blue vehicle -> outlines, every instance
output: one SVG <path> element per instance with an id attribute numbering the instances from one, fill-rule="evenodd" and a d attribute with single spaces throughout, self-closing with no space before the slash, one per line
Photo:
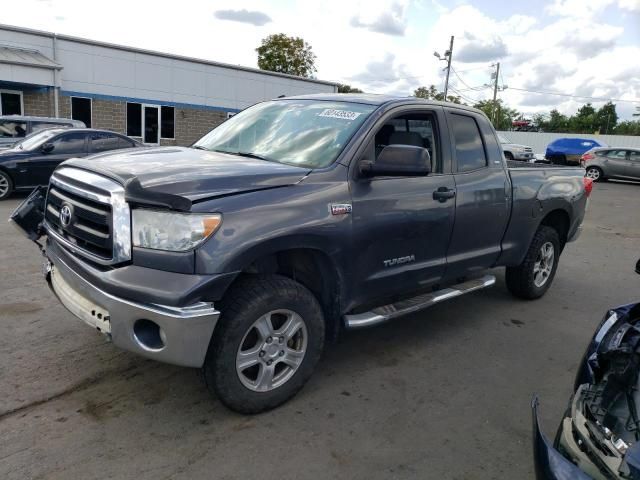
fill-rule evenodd
<path id="1" fill-rule="evenodd" d="M 538 398 L 533 399 L 534 460 L 537 480 L 588 479 L 640 479 L 640 392 L 638 388 L 640 368 L 640 303 L 632 303 L 607 311 L 588 347 L 578 370 L 572 398 L 552 444 L 541 431 L 538 418 Z M 636 265 L 636 272 L 640 274 L 640 259 Z"/>
<path id="2" fill-rule="evenodd" d="M 549 163 L 563 165 L 579 165 L 580 157 L 589 150 L 596 147 L 608 147 L 605 143 L 593 139 L 575 138 L 559 138 L 549 144 L 546 149 L 545 158 Z"/>

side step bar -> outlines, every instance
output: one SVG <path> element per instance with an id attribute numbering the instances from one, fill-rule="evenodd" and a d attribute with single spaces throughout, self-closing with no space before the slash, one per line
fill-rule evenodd
<path id="1" fill-rule="evenodd" d="M 352 329 L 372 326 L 404 315 L 424 309 L 433 305 L 465 294 L 494 285 L 496 281 L 495 275 L 487 275 L 480 278 L 466 281 L 451 287 L 418 296 L 391 304 L 375 308 L 367 312 L 356 314 L 344 315 L 346 327 Z"/>

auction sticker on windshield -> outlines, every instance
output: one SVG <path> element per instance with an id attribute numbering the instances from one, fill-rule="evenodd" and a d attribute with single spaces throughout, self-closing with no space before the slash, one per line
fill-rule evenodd
<path id="1" fill-rule="evenodd" d="M 349 111 L 333 109 L 326 109 L 321 112 L 317 116 L 335 118 L 347 120 L 354 120 L 359 117 L 361 113 Z"/>

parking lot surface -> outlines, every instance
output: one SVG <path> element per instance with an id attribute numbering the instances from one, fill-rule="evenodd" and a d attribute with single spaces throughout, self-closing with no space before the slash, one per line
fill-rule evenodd
<path id="1" fill-rule="evenodd" d="M 332 478 L 380 479 L 395 478 L 532 478 L 530 399 L 535 392 L 540 396 L 544 429 L 552 437 L 568 400 L 576 367 L 592 333 L 607 308 L 640 298 L 640 278 L 632 271 L 640 252 L 640 185 L 612 182 L 595 185 L 581 238 L 565 250 L 552 288 L 541 300 L 530 302 L 513 299 L 505 289 L 503 271 L 496 271 L 497 285 L 374 329 L 348 333 L 327 350 L 312 380 L 296 398 L 282 407 L 262 415 L 246 417 L 228 411 L 207 392 L 196 371 L 155 363 L 119 350 L 67 312 L 49 292 L 41 275 L 41 259 L 35 246 L 2 220 L 0 231 L 0 479 L 135 478 L 139 479 Z M 5 219 L 24 196 L 0 203 L 0 219 Z"/>

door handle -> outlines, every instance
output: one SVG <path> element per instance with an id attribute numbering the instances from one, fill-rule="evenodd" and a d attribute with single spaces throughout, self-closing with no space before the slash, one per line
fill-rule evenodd
<path id="1" fill-rule="evenodd" d="M 450 189 L 446 187 L 441 187 L 433 192 L 433 199 L 443 203 L 450 199 L 454 198 L 456 196 L 456 192 L 454 189 Z"/>

